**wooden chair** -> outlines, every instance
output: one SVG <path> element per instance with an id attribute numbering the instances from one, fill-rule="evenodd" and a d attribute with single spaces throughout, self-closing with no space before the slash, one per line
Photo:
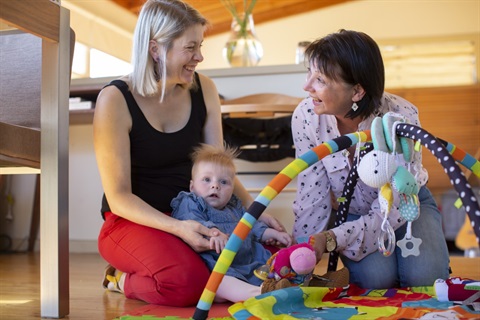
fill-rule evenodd
<path id="1" fill-rule="evenodd" d="M 223 100 L 221 108 L 223 116 L 234 118 L 239 117 L 269 117 L 291 115 L 302 98 L 294 97 L 286 95 L 270 93 L 263 93 L 261 94 L 253 94 L 229 100 Z"/>
<path id="2" fill-rule="evenodd" d="M 237 161 L 238 174 L 244 175 L 255 174 L 272 175 L 278 173 L 277 169 L 281 169 L 284 163 L 282 159 L 294 157 L 294 148 L 291 133 L 291 115 L 302 98 L 279 94 L 269 93 L 249 95 L 229 100 L 222 101 L 223 129 L 225 142 L 240 149 L 239 161 Z M 247 170 L 242 160 L 250 162 Z M 248 191 L 258 191 L 256 187 Z"/>
<path id="3" fill-rule="evenodd" d="M 225 100 L 222 104 L 223 126 L 224 138 L 227 143 L 238 148 L 242 151 L 238 158 L 254 162 L 266 162 L 278 160 L 288 157 L 294 157 L 294 151 L 290 125 L 291 121 L 291 116 L 301 99 L 285 95 L 269 93 L 262 94 L 254 94 L 230 100 Z"/>
<path id="4" fill-rule="evenodd" d="M 40 257 L 41 317 L 52 318 L 61 318 L 69 314 L 69 293 L 68 174 L 69 88 L 75 39 L 74 32 L 70 28 L 70 12 L 54 1 L 47 0 L 25 1 L 0 0 L 0 20 L 14 29 L 0 30 L 0 174 L 21 174 L 28 173 L 41 174 L 41 188 L 37 180 L 37 192 L 39 196 L 34 205 L 34 219 L 39 217 L 41 228 Z M 36 230 L 33 231 L 36 239 Z"/>
<path id="5" fill-rule="evenodd" d="M 224 138 L 227 143 L 240 148 L 241 153 L 235 162 L 238 174 L 247 190 L 254 197 L 287 165 L 294 159 L 295 153 L 291 131 L 291 118 L 292 114 L 302 98 L 270 93 L 263 93 L 244 96 L 239 98 L 223 101 L 221 106 L 223 118 Z M 296 191 L 295 180 L 285 187 L 277 199 L 269 209 L 270 213 L 279 219 L 289 231 L 293 227 L 293 216 L 289 209 L 293 195 Z M 239 128 L 235 128 L 238 124 Z"/>
<path id="6" fill-rule="evenodd" d="M 2 169 L 15 168 L 3 173 L 15 172 L 38 173 L 40 168 L 40 116 L 41 90 L 41 39 L 30 34 L 15 30 L 13 31 L 4 31 L 0 37 L 0 58 L 2 77 L 0 84 L 0 133 L 0 165 Z"/>

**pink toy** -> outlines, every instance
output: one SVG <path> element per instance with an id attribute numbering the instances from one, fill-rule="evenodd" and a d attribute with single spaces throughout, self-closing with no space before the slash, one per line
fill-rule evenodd
<path id="1" fill-rule="evenodd" d="M 301 275 L 305 275 L 312 272 L 316 264 L 316 260 L 315 253 L 312 246 L 306 243 L 300 243 L 302 244 L 297 244 L 290 247 L 279 250 L 273 257 L 271 268 L 279 278 L 286 278 L 288 279 L 298 274 Z"/>
<path id="2" fill-rule="evenodd" d="M 286 279 L 288 280 L 293 284 L 299 285 L 304 283 L 304 282 L 313 272 L 317 262 L 315 252 L 311 244 L 307 243 L 300 243 L 281 249 L 273 255 L 267 262 L 268 274 L 262 276 L 257 274 L 262 280 L 271 279 L 277 280 Z"/>

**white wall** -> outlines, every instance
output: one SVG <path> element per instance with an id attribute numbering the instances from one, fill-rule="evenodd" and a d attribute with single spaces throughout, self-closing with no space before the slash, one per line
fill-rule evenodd
<path id="1" fill-rule="evenodd" d="M 380 42 L 384 39 L 395 39 L 452 36 L 466 34 L 480 34 L 480 1 L 476 0 L 419 0 L 415 1 L 395 0 L 364 0 L 335 6 L 277 21 L 257 25 L 257 33 L 264 46 L 265 55 L 259 66 L 267 66 L 293 63 L 295 58 L 295 49 L 298 41 L 311 40 L 342 28 L 364 31 Z M 70 235 L 72 251 L 95 251 L 97 234 L 101 224 L 99 209 L 102 191 L 93 152 L 91 125 L 70 126 Z M 32 176 L 14 176 L 12 186 L 12 192 L 15 198 L 14 211 L 14 220 L 10 222 L 5 221 L 5 197 L 0 193 L 0 233 L 7 233 L 15 239 L 14 248 L 21 250 L 26 248 L 26 238 L 29 232 L 34 180 Z M 241 95 L 248 91 L 267 92 L 282 92 L 289 90 L 293 95 L 302 96 L 301 85 L 303 75 L 296 74 L 290 80 L 277 82 L 264 79 L 252 88 L 245 79 L 235 80 L 223 78 L 216 79 L 219 90 L 230 98 Z M 200 69 L 216 69 L 229 67 L 221 56 L 222 48 L 229 34 L 220 34 L 206 39 L 202 50 L 206 58 Z M 285 200 L 275 199 L 270 208 L 279 207 L 289 209 L 292 197 L 286 193 Z M 284 220 L 287 225 L 291 225 L 293 217 L 289 216 Z"/>
<path id="2" fill-rule="evenodd" d="M 69 168 L 70 176 L 69 191 L 70 197 L 69 201 L 70 219 L 70 238 L 77 241 L 94 240 L 97 238 L 99 229 L 102 222 L 100 211 L 101 199 L 103 192 L 94 154 L 93 145 L 93 125 L 76 125 L 70 127 L 70 149 Z"/>
<path id="3" fill-rule="evenodd" d="M 23 175 L 17 175 L 5 176 L 3 180 L 3 189 L 0 185 L 0 234 L 10 235 L 10 236 L 15 239 L 11 249 L 18 250 L 26 250 L 28 243 L 28 237 L 30 229 L 30 220 L 33 204 L 33 199 L 35 184 L 35 179 L 36 175 L 25 174 Z M 7 195 L 13 196 L 13 203 L 11 209 L 13 219 L 7 219 L 7 214 L 9 205 L 7 201 Z M 2 241 L 1 247 L 5 250 L 6 243 Z"/>

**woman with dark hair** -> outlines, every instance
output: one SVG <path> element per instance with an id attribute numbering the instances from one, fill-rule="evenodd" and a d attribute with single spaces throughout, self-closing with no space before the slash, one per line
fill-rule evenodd
<path id="1" fill-rule="evenodd" d="M 297 239 L 314 236 L 317 259 L 321 259 L 323 253 L 335 250 L 340 253 L 340 257 L 350 273 L 350 282 L 365 288 L 384 288 L 418 286 L 431 286 L 437 278 L 446 279 L 449 275 L 449 256 L 442 229 L 441 215 L 432 195 L 426 187 L 428 174 L 421 164 L 421 152 L 416 152 L 410 164 L 401 157 L 396 157 L 396 165 L 408 167 L 415 178 L 420 191 L 418 195 L 420 216 L 412 223 L 412 233 L 421 236 L 420 254 L 403 257 L 399 248 L 386 258 L 378 249 L 378 237 L 384 217 L 380 209 L 378 189 L 368 186 L 359 179 L 351 199 L 347 221 L 337 227 L 333 227 L 332 211 L 336 211 L 353 162 L 355 151 L 354 146 L 347 150 L 327 156 L 299 174 L 297 193 L 293 206 L 295 217 L 293 234 Z M 403 98 L 384 92 L 384 67 L 379 47 L 371 37 L 361 32 L 341 30 L 313 42 L 304 52 L 308 63 L 308 73 L 304 89 L 309 95 L 296 109 L 292 118 L 292 130 L 297 156 L 322 143 L 346 134 L 364 130 L 370 130 L 373 119 L 392 111 L 414 125 L 420 125 L 417 108 Z M 388 220 L 395 232 L 396 239 L 404 239 L 407 225 L 398 210 L 399 199 L 395 198 Z"/>

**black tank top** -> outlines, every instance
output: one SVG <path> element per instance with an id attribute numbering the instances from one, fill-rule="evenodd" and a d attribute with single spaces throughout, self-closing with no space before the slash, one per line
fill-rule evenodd
<path id="1" fill-rule="evenodd" d="M 176 132 L 170 133 L 164 133 L 157 130 L 150 125 L 135 100 L 126 83 L 120 80 L 114 80 L 106 86 L 114 85 L 123 93 L 132 118 L 132 126 L 130 134 L 131 179 L 133 193 L 158 210 L 167 213 L 171 212 L 170 202 L 181 191 L 188 191 L 191 174 L 192 163 L 190 157 L 193 149 L 203 141 L 203 130 L 206 119 L 206 107 L 198 75 L 194 74 L 199 89 L 191 89 L 190 94 L 192 103 L 190 117 L 185 127 Z M 102 201 L 102 214 L 110 210 L 108 202 L 104 194 Z"/>

